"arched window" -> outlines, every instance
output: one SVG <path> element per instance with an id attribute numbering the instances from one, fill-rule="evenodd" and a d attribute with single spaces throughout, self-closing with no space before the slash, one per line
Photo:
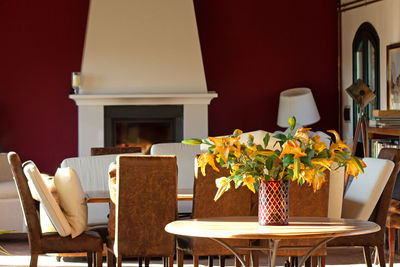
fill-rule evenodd
<path id="1" fill-rule="evenodd" d="M 374 27 L 369 22 L 365 22 L 358 28 L 353 41 L 353 82 L 359 79 L 363 80 L 375 94 L 376 98 L 366 107 L 366 113 L 369 118 L 371 118 L 373 109 L 380 109 L 380 91 L 379 82 L 380 78 L 379 73 L 379 37 Z M 353 132 L 355 132 L 358 118 L 360 111 L 353 100 Z"/>

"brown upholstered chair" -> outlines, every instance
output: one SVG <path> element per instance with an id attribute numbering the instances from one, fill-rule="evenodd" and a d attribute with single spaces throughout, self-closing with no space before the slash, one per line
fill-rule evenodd
<path id="1" fill-rule="evenodd" d="M 393 161 L 395 165 L 383 191 L 368 221 L 372 221 L 378 224 L 381 228 L 381 230 L 372 234 L 348 237 L 336 238 L 328 243 L 328 247 L 338 247 L 359 246 L 363 247 L 365 260 L 367 266 L 372 266 L 370 247 L 377 247 L 379 262 L 381 267 L 385 267 L 384 250 L 384 241 L 385 225 L 389 206 L 395 182 L 400 169 L 400 149 L 388 148 L 383 148 L 379 154 L 378 158 L 383 159 L 387 159 Z"/>
<path id="2" fill-rule="evenodd" d="M 289 217 L 328 217 L 329 185 L 329 172 L 326 171 L 327 182 L 323 184 L 319 191 L 313 192 L 313 187 L 306 185 L 300 185 L 296 182 L 291 182 L 289 188 Z M 288 257 L 288 261 L 292 263 L 298 259 L 292 257 L 299 257 L 303 256 L 307 253 L 308 249 L 296 249 L 290 247 L 311 247 L 321 241 L 321 239 L 284 239 L 279 242 L 280 251 L 279 249 L 277 256 L 283 256 Z M 326 246 L 323 246 L 316 251 L 315 251 L 309 259 L 316 263 L 319 257 L 326 255 Z M 287 247 L 291 249 L 282 249 L 282 247 Z"/>
<path id="3" fill-rule="evenodd" d="M 393 267 L 394 262 L 395 250 L 395 240 L 396 230 L 400 229 L 400 201 L 393 199 L 391 199 L 386 222 L 386 228 L 388 228 L 388 234 L 387 238 L 389 247 L 389 267 Z"/>
<path id="4" fill-rule="evenodd" d="M 173 259 L 175 252 L 175 237 L 164 230 L 165 225 L 177 219 L 177 165 L 175 156 L 149 156 L 119 155 L 117 158 L 117 176 L 116 183 L 117 189 L 115 211 L 115 238 L 110 236 L 107 243 L 108 255 L 107 254 L 109 267 L 115 265 L 115 256 L 118 266 L 121 266 L 123 257 L 142 257 L 146 258 L 157 257 L 164 257 L 164 263 L 172 267 Z M 165 260 L 168 256 L 169 262 Z"/>
<path id="5" fill-rule="evenodd" d="M 37 265 L 38 255 L 48 253 L 69 253 L 86 252 L 88 259 L 88 267 L 92 266 L 92 258 L 96 253 L 96 266 L 98 267 L 102 266 L 102 257 L 101 253 L 102 249 L 102 240 L 98 233 L 90 231 L 86 231 L 80 235 L 72 239 L 70 236 L 62 237 L 57 233 L 46 233 L 42 234 L 39 219 L 39 202 L 33 199 L 28 184 L 27 179 L 23 171 L 21 161 L 18 155 L 14 152 L 9 152 L 8 158 L 17 188 L 28 230 L 28 237 L 31 256 L 30 267 L 36 267 Z"/>
<path id="6" fill-rule="evenodd" d="M 193 203 L 192 218 L 216 217 L 233 216 L 247 216 L 256 215 L 254 195 L 251 191 L 244 187 L 237 189 L 231 189 L 223 194 L 218 201 L 214 201 L 214 197 L 217 190 L 215 183 L 215 179 L 224 176 L 229 176 L 229 170 L 225 168 L 220 168 L 220 172 L 215 172 L 208 164 L 206 167 L 206 174 L 204 177 L 199 168 L 196 174 L 196 178 L 194 182 L 194 188 Z M 183 262 L 184 254 L 189 254 L 193 255 L 193 263 L 194 267 L 198 267 L 199 263 L 199 256 L 209 256 L 209 266 L 212 266 L 212 259 L 209 255 L 217 255 L 219 256 L 232 255 L 232 253 L 214 241 L 208 239 L 184 237 L 177 237 L 177 259 L 178 267 L 183 267 Z M 233 246 L 249 246 L 249 240 L 229 240 L 228 243 Z M 223 266 L 224 262 L 220 264 Z"/>

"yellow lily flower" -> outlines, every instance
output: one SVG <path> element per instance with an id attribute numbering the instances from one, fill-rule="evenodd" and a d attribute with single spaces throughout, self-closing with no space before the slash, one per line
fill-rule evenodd
<path id="1" fill-rule="evenodd" d="M 351 151 L 350 147 L 342 141 L 339 135 L 336 131 L 332 130 L 330 130 L 326 131 L 335 135 L 335 143 L 331 144 L 329 151 L 333 154 L 334 151 L 343 151 L 343 149 L 347 149 L 347 150 Z"/>
<path id="2" fill-rule="evenodd" d="M 327 169 L 331 170 L 331 165 L 333 161 L 329 159 L 323 158 L 319 158 L 315 159 L 311 159 L 311 164 L 314 165 L 315 165 L 326 168 Z"/>
<path id="3" fill-rule="evenodd" d="M 246 176 L 241 180 L 243 181 L 243 185 L 246 185 L 254 194 L 255 192 L 254 184 L 255 182 L 255 178 L 251 176 Z"/>
<path id="4" fill-rule="evenodd" d="M 283 148 L 280 157 L 281 160 L 283 156 L 287 154 L 293 154 L 293 155 L 295 159 L 298 158 L 307 156 L 307 154 L 301 151 L 301 147 L 299 145 L 296 141 L 297 140 L 289 140 L 283 144 Z"/>
<path id="5" fill-rule="evenodd" d="M 205 168 L 208 163 L 215 171 L 219 172 L 219 169 L 216 167 L 213 154 L 212 154 L 208 152 L 200 154 L 200 155 L 197 160 L 197 162 L 201 169 L 201 171 L 204 177 L 206 175 L 205 172 Z"/>
<path id="6" fill-rule="evenodd" d="M 216 180 L 216 185 L 218 189 L 216 194 L 214 198 L 214 201 L 217 201 L 222 195 L 222 194 L 230 189 L 230 182 L 226 177 L 222 177 L 217 179 Z"/>
<path id="7" fill-rule="evenodd" d="M 364 173 L 364 169 L 366 166 L 366 165 L 363 161 L 358 159 L 354 157 L 351 157 L 348 162 L 347 165 L 346 173 L 345 177 L 345 181 L 347 181 L 349 175 L 351 175 L 355 177 L 356 179 L 358 176 L 359 172 Z"/>
<path id="8" fill-rule="evenodd" d="M 234 151 L 236 157 L 240 156 L 240 142 L 238 141 L 240 137 L 235 138 L 229 137 L 219 137 L 221 138 L 215 137 L 209 137 L 209 140 L 215 144 L 214 155 L 220 154 L 222 159 L 226 164 L 229 154 L 230 151 Z"/>
<path id="9" fill-rule="evenodd" d="M 309 131 L 312 129 L 310 128 L 301 128 L 297 130 L 294 136 L 295 138 L 299 139 L 302 143 L 307 144 L 309 143 Z"/>
<path id="10" fill-rule="evenodd" d="M 323 142 L 320 141 L 320 137 L 319 135 L 315 135 L 312 139 L 315 143 L 314 148 L 318 153 L 322 152 L 323 150 L 327 148 L 327 145 Z"/>
<path id="11" fill-rule="evenodd" d="M 322 185 L 325 181 L 325 177 L 324 172 L 316 172 L 313 177 L 312 182 L 314 192 L 315 192 L 320 189 Z"/>

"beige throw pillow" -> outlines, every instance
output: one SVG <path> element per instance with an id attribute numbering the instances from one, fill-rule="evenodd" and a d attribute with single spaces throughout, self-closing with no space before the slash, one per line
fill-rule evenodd
<path id="1" fill-rule="evenodd" d="M 88 215 L 87 204 L 85 196 L 78 176 L 75 171 L 71 168 L 67 167 L 68 168 L 58 168 L 54 178 L 54 181 L 60 202 L 60 206 L 71 227 L 71 234 L 72 238 L 76 237 L 86 230 L 87 226 Z"/>
<path id="2" fill-rule="evenodd" d="M 30 161 L 25 163 L 23 169 L 26 176 L 32 187 L 34 187 L 39 197 L 44 210 L 50 219 L 60 236 L 67 236 L 71 234 L 71 227 L 56 201 L 55 200 L 42 178 L 42 176 L 36 166 L 33 162 Z"/>

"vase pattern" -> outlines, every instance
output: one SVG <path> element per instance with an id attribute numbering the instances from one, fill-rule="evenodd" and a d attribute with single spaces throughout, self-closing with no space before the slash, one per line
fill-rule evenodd
<path id="1" fill-rule="evenodd" d="M 285 180 L 286 181 L 261 181 L 259 185 L 259 194 L 258 217 L 258 221 L 260 225 L 283 225 L 288 224 L 289 212 L 289 181 Z"/>

